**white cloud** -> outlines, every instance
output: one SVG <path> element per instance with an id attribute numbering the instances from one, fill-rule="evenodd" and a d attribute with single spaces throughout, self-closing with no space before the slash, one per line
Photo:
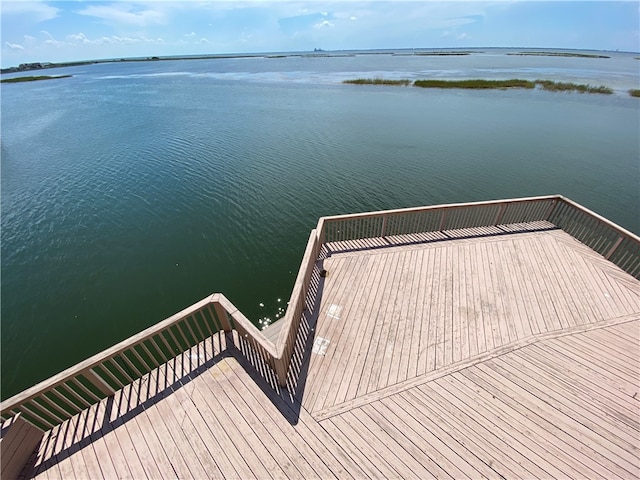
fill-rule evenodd
<path id="1" fill-rule="evenodd" d="M 458 40 L 462 40 L 471 39 L 471 37 L 465 32 L 462 33 L 456 36 L 457 41 Z"/>
<path id="2" fill-rule="evenodd" d="M 99 18 L 109 23 L 124 24 L 142 27 L 154 24 L 162 24 L 166 22 L 166 17 L 163 11 L 150 9 L 135 9 L 132 5 L 120 4 L 115 4 L 111 5 L 90 5 L 77 12 L 77 14 Z"/>
<path id="3" fill-rule="evenodd" d="M 358 19 L 357 18 L 356 16 L 352 16 L 351 15 L 350 20 L 354 21 Z"/>
<path id="4" fill-rule="evenodd" d="M 57 17 L 60 10 L 42 2 L 30 1 L 13 1 L 7 2 L 3 1 L 1 4 L 1 11 L 3 17 L 14 15 L 23 15 L 27 17 L 35 23 L 37 23 L 52 19 Z"/>
<path id="5" fill-rule="evenodd" d="M 78 34 L 71 34 L 66 36 L 66 39 L 71 42 L 74 42 L 89 43 L 89 42 L 88 38 L 83 34 L 85 33 L 80 33 Z"/>
<path id="6" fill-rule="evenodd" d="M 185 34 L 183 35 L 186 37 L 195 37 L 196 35 L 196 33 L 192 31 L 191 33 Z"/>
<path id="7" fill-rule="evenodd" d="M 9 42 L 5 42 L 5 45 L 9 48 L 13 50 L 24 50 L 24 48 L 22 45 L 18 44 L 14 44 Z"/>
<path id="8" fill-rule="evenodd" d="M 29 43 L 33 42 L 37 40 L 36 38 L 30 35 L 26 34 L 23 37 L 25 41 L 25 42 Z"/>
<path id="9" fill-rule="evenodd" d="M 64 45 L 64 42 L 59 41 L 54 39 L 48 39 L 43 42 L 47 45 L 50 45 L 55 47 L 59 47 Z"/>
<path id="10" fill-rule="evenodd" d="M 318 23 L 313 26 L 314 28 L 319 29 L 327 27 L 334 27 L 334 24 L 330 22 L 327 20 L 323 20 L 323 21 Z"/>
<path id="11" fill-rule="evenodd" d="M 47 39 L 53 40 L 54 38 L 49 32 L 45 30 L 41 30 L 40 33 L 44 35 Z"/>

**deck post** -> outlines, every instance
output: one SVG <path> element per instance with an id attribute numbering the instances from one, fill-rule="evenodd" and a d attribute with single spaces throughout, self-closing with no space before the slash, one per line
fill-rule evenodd
<path id="1" fill-rule="evenodd" d="M 387 221 L 388 216 L 386 214 L 382 216 L 384 217 L 383 218 L 381 232 L 380 237 L 383 238 L 385 237 L 385 233 Z"/>
<path id="2" fill-rule="evenodd" d="M 553 199 L 552 203 L 547 212 L 544 216 L 543 220 L 550 221 L 551 216 L 557 206 L 560 202 L 561 199 L 557 198 Z"/>
<path id="3" fill-rule="evenodd" d="M 287 369 L 285 365 L 288 364 L 288 361 L 285 361 L 286 352 L 281 359 L 275 359 L 275 370 L 278 383 L 280 387 L 286 387 L 287 375 Z"/>
<path id="4" fill-rule="evenodd" d="M 619 236 L 615 243 L 607 253 L 605 257 L 608 261 L 615 251 L 620 245 L 624 239 L 624 238 L 625 237 Z"/>
<path id="5" fill-rule="evenodd" d="M 438 231 L 443 231 L 446 223 L 447 215 L 447 209 L 443 209 L 442 212 L 441 219 Z"/>
<path id="6" fill-rule="evenodd" d="M 231 325 L 226 311 L 222 305 L 218 302 L 214 302 L 214 308 L 222 327 L 225 332 L 231 332 Z"/>
<path id="7" fill-rule="evenodd" d="M 115 390 L 99 375 L 91 368 L 82 372 L 84 377 L 94 386 L 107 397 L 115 394 Z"/>
<path id="8" fill-rule="evenodd" d="M 507 204 L 501 204 L 494 220 L 493 225 L 495 226 L 499 225 L 499 223 L 502 219 L 503 216 L 506 209 Z"/>

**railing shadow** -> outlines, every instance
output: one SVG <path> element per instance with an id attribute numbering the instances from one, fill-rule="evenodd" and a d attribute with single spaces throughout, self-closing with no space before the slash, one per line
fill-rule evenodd
<path id="1" fill-rule="evenodd" d="M 227 339 L 224 332 L 218 332 L 134 382 L 126 386 L 115 394 L 90 407 L 52 429 L 46 434 L 38 451 L 25 466 L 20 478 L 29 478 L 46 472 L 74 454 L 113 431 L 121 428 L 128 422 L 168 396 L 185 387 L 203 373 L 230 355 L 227 345 Z M 61 477 L 65 477 L 64 472 L 60 472 Z"/>
<path id="2" fill-rule="evenodd" d="M 305 300 L 305 306 L 298 331 L 295 340 L 292 357 L 287 377 L 287 388 L 280 388 L 275 373 L 251 347 L 247 342 L 243 342 L 242 338 L 234 336 L 234 342 L 228 344 L 229 351 L 261 389 L 273 404 L 292 425 L 297 424 L 300 415 L 301 405 L 306 383 L 310 359 L 325 281 L 321 274 L 323 267 L 323 257 L 315 263 L 310 281 L 310 285 Z"/>
<path id="3" fill-rule="evenodd" d="M 541 231 L 559 230 L 558 227 L 548 222 L 529 222 L 524 224 L 501 225 L 486 227 L 427 232 L 361 239 L 332 242 L 325 245 L 326 256 L 339 253 L 353 253 L 399 246 L 408 246 L 442 242 L 453 240 L 472 239 Z"/>

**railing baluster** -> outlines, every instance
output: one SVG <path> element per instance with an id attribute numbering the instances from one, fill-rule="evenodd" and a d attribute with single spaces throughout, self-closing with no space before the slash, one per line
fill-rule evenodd
<path id="1" fill-rule="evenodd" d="M 205 322 L 212 336 L 216 331 L 224 330 L 220 322 L 216 317 L 216 315 L 212 309 L 210 304 L 207 305 L 207 310 L 209 314 L 207 317 L 205 314 Z M 210 322 L 214 326 L 211 328 Z"/>
<path id="2" fill-rule="evenodd" d="M 137 345 L 140 346 L 144 352 L 148 357 L 150 362 L 152 362 L 153 367 L 152 368 L 154 369 L 159 366 L 162 362 L 159 362 L 151 353 L 147 347 L 144 343 L 145 342 L 141 342 Z"/>
<path id="3" fill-rule="evenodd" d="M 56 388 L 52 388 L 49 393 L 50 393 L 59 401 L 65 404 L 70 409 L 77 413 L 87 406 L 91 406 L 88 404 L 80 407 L 72 402 L 65 396 L 60 393 Z"/>
<path id="4" fill-rule="evenodd" d="M 110 363 L 109 364 L 114 366 L 118 371 L 129 383 L 133 383 L 134 379 L 122 368 L 114 357 L 114 358 L 110 359 Z"/>
<path id="5" fill-rule="evenodd" d="M 168 359 L 157 343 L 154 337 L 150 337 L 148 340 L 161 357 L 162 363 L 167 363 Z"/>
<path id="6" fill-rule="evenodd" d="M 50 429 L 54 427 L 55 425 L 27 407 L 27 404 L 24 404 L 17 407 L 17 409 L 23 413 L 23 418 L 31 424 L 35 426 L 33 422 L 29 420 L 29 416 L 34 418 L 41 423 Z"/>
<path id="7" fill-rule="evenodd" d="M 211 328 L 210 327 L 207 316 L 204 309 L 200 311 L 200 314 L 203 320 L 203 322 L 206 328 L 209 337 L 213 336 L 214 334 Z M 207 306 L 207 311 L 211 312 L 210 311 L 209 306 Z"/>
<path id="8" fill-rule="evenodd" d="M 150 372 L 154 368 L 151 368 L 137 351 L 135 347 L 137 346 L 135 345 L 128 350 L 132 353 L 145 369 L 145 374 Z"/>
<path id="9" fill-rule="evenodd" d="M 167 349 L 168 353 L 170 354 L 171 358 L 175 357 L 175 353 L 166 338 L 164 334 L 165 332 L 163 331 L 158 334 L 158 336 Z"/>
<path id="10" fill-rule="evenodd" d="M 174 335 L 173 331 L 170 326 L 165 332 L 166 333 L 167 332 L 170 334 L 169 335 L 174 342 L 179 352 L 181 351 L 183 352 L 184 351 L 186 347 L 182 346 L 175 335 Z"/>
<path id="11" fill-rule="evenodd" d="M 64 413 L 60 411 L 60 407 L 56 406 L 51 400 L 46 397 L 46 393 L 38 397 L 39 403 L 33 398 L 27 405 L 32 405 L 38 407 L 44 414 L 53 419 L 57 422 L 61 423 L 69 417 L 65 411 Z M 63 413 L 63 417 L 59 416 L 58 413 Z M 47 406 L 44 405 L 40 402 L 43 402 L 47 404 Z"/>
<path id="12" fill-rule="evenodd" d="M 183 323 L 186 325 L 189 332 L 194 340 L 194 344 L 191 346 L 196 345 L 200 342 L 201 338 L 198 338 L 195 334 L 190 324 L 189 319 L 193 317 L 190 316 L 185 319 Z"/>
<path id="13" fill-rule="evenodd" d="M 89 382 L 106 396 L 110 396 L 114 394 L 115 390 L 100 376 L 91 368 L 85 370 L 82 374 Z"/>
<path id="14" fill-rule="evenodd" d="M 76 385 L 79 389 L 96 402 L 102 401 L 101 400 L 101 398 L 96 395 L 92 392 L 84 385 L 81 382 L 78 378 L 70 378 L 69 383 Z"/>
<path id="15" fill-rule="evenodd" d="M 81 409 L 89 407 L 93 404 L 88 401 L 74 390 L 71 385 L 74 379 L 70 379 L 70 380 L 59 386 L 53 389 L 53 391 L 59 391 L 55 389 L 62 389 L 63 386 L 65 391 L 60 391 L 61 396 L 67 397 L 67 394 L 74 399 L 73 402 L 76 407 Z"/>
<path id="16" fill-rule="evenodd" d="M 199 334 L 198 340 L 197 344 L 204 340 L 207 336 L 205 335 L 200 327 L 199 323 L 198 316 L 197 316 L 199 312 L 195 312 L 192 318 L 196 329 Z"/>
<path id="17" fill-rule="evenodd" d="M 138 379 L 144 375 L 141 372 L 126 355 L 126 351 L 122 351 L 124 352 L 121 352 L 120 357 L 126 363 L 129 368 L 133 370 L 133 371 L 137 376 Z"/>
<path id="18" fill-rule="evenodd" d="M 124 383 L 117 379 L 113 373 L 108 369 L 106 365 L 106 360 L 101 366 L 100 364 L 100 368 L 105 375 L 113 382 L 114 382 L 117 387 L 120 388 L 124 387 Z"/>
<path id="19" fill-rule="evenodd" d="M 176 328 L 181 337 L 185 342 L 185 346 L 184 351 L 188 350 L 190 347 L 191 346 L 190 343 L 186 337 L 181 327 L 180 328 L 180 323 L 178 323 L 174 325 Z"/>

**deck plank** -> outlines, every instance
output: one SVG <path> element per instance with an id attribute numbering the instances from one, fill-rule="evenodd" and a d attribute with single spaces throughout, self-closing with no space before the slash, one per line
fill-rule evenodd
<path id="1" fill-rule="evenodd" d="M 344 308 L 343 299 L 347 299 L 350 292 L 349 279 L 357 274 L 358 263 L 355 258 L 347 257 L 343 258 L 332 257 L 326 261 L 329 273 L 325 281 L 326 288 L 323 298 L 330 298 L 332 302 L 323 302 L 320 310 L 318 324 L 316 331 L 316 338 L 322 338 L 332 342 L 337 338 L 343 323 L 335 321 L 335 314 L 328 318 L 329 309 L 336 305 L 333 309 Z M 311 353 L 309 371 L 309 380 L 304 394 L 303 403 L 307 408 L 313 409 L 323 388 L 328 383 L 325 379 L 330 373 L 329 365 L 334 351 L 327 348 L 327 352 L 323 355 Z"/>
<path id="2" fill-rule="evenodd" d="M 571 375 L 567 377 L 563 375 L 551 378 L 553 370 L 547 368 L 528 353 L 523 363 L 520 355 L 511 357 L 508 364 L 498 361 L 491 366 L 495 368 L 512 369 L 510 368 L 520 369 L 530 375 L 528 391 L 542 392 L 538 395 L 547 402 L 554 405 L 557 410 L 577 420 L 595 432 L 597 432 L 622 448 L 637 452 L 638 432 L 619 421 L 612 415 L 602 416 L 601 402 L 592 399 L 588 406 L 583 406 L 579 400 L 590 393 L 589 389 L 579 383 L 575 376 Z M 610 409 L 609 403 L 605 402 L 606 408 Z"/>
<path id="3" fill-rule="evenodd" d="M 420 388 L 414 388 L 401 393 L 409 402 L 416 405 L 428 415 L 441 419 L 441 423 L 448 429 L 447 433 L 469 449 L 479 458 L 496 471 L 496 473 L 506 478 L 543 478 L 564 476 L 563 472 L 544 462 L 542 458 L 530 458 L 530 454 L 520 452 L 509 436 L 498 428 L 487 428 L 481 421 L 476 411 L 469 413 L 464 406 L 451 396 L 443 397 L 432 389 L 424 386 Z"/>
<path id="4" fill-rule="evenodd" d="M 376 323 L 372 314 L 371 306 L 376 304 L 375 290 L 380 287 L 382 276 L 384 272 L 388 255 L 378 255 L 371 259 L 370 271 L 364 283 L 356 311 L 347 318 L 359 318 L 359 322 L 348 322 L 351 324 L 350 339 L 351 347 L 348 354 L 344 356 L 344 361 L 336 367 L 345 371 L 341 376 L 338 369 L 336 372 L 340 379 L 340 385 L 331 403 L 342 403 L 346 399 L 355 397 L 364 362 L 364 358 L 370 344 L 370 338 L 376 328 Z"/>
<path id="5" fill-rule="evenodd" d="M 380 404 L 385 406 L 389 415 L 396 416 L 409 436 L 409 441 L 421 445 L 428 455 L 446 472 L 454 478 L 477 478 L 489 476 L 493 474 L 486 466 L 470 455 L 461 455 L 456 441 L 449 442 L 447 436 L 439 427 L 436 422 L 429 418 L 401 395 L 397 395 L 380 400 Z"/>
<path id="6" fill-rule="evenodd" d="M 597 474 L 591 467 L 589 460 L 577 450 L 558 442 L 552 434 L 524 413 L 501 401 L 499 397 L 482 388 L 487 386 L 491 391 L 491 383 L 476 384 L 473 380 L 467 378 L 468 371 L 464 371 L 462 375 L 453 375 L 438 380 L 434 383 L 445 387 L 458 396 L 470 396 L 475 403 L 475 408 L 481 408 L 482 403 L 488 406 L 483 410 L 483 415 L 489 418 L 494 425 L 511 429 L 513 435 L 520 439 L 524 436 L 519 432 L 524 432 L 533 441 L 528 446 L 540 455 L 551 455 L 554 463 L 564 470 L 572 472 L 566 476 L 578 476 L 584 478 L 594 478 Z M 517 430 L 505 426 L 505 422 L 519 426 Z M 577 455 L 581 459 L 576 459 Z"/>
<path id="7" fill-rule="evenodd" d="M 364 272 L 368 272 L 354 287 L 352 294 L 352 302 L 341 311 L 339 321 L 344 324 L 340 342 L 335 343 L 335 351 L 336 361 L 332 362 L 332 375 L 330 382 L 335 386 L 325 397 L 325 404 L 331 405 L 343 402 L 356 366 L 353 356 L 358 354 L 357 344 L 358 339 L 363 337 L 363 333 L 367 330 L 368 324 L 375 323 L 363 315 L 363 311 L 366 307 L 372 290 L 374 286 L 375 275 L 370 274 L 377 270 L 382 262 L 380 256 L 370 256 L 364 266 Z M 355 321 L 347 321 L 351 318 Z"/>
<path id="8" fill-rule="evenodd" d="M 343 375 L 347 366 L 346 360 L 353 345 L 351 335 L 358 331 L 362 320 L 353 323 L 346 320 L 350 318 L 358 318 L 355 314 L 361 297 L 364 293 L 364 286 L 362 282 L 352 282 L 344 290 L 345 300 L 332 304 L 341 309 L 338 314 L 336 309 L 333 314 L 327 311 L 326 316 L 334 326 L 332 333 L 324 338 L 330 340 L 323 362 L 330 366 L 325 373 L 323 383 L 315 403 L 316 408 L 322 408 L 326 405 L 332 404 L 339 389 Z M 361 278 L 365 276 L 373 260 L 371 256 L 367 256 L 357 267 L 357 276 Z M 335 341 L 339 338 L 345 341 Z"/>
<path id="9" fill-rule="evenodd" d="M 363 314 L 363 318 L 365 322 L 365 326 L 361 333 L 356 340 L 354 347 L 354 352 L 357 355 L 349 361 L 353 366 L 349 380 L 345 400 L 355 399 L 363 384 L 368 384 L 368 377 L 364 374 L 366 367 L 366 361 L 373 346 L 373 339 L 377 328 L 377 313 L 381 308 L 383 284 L 382 280 L 388 268 L 389 262 L 392 257 L 388 255 L 382 255 L 376 269 L 373 273 L 373 286 L 370 291 L 371 299 L 367 304 Z"/>
<path id="10" fill-rule="evenodd" d="M 624 459 L 618 456 L 615 462 L 611 459 L 611 449 L 617 454 L 621 452 L 610 444 L 603 448 L 606 438 L 597 436 L 581 423 L 566 415 L 556 408 L 555 403 L 542 402 L 530 394 L 531 383 L 523 384 L 523 379 L 516 376 L 506 368 L 501 370 L 497 368 L 498 360 L 479 365 L 468 371 L 461 373 L 477 385 L 493 396 L 509 390 L 510 395 L 501 395 L 499 398 L 510 411 L 517 412 L 532 422 L 541 432 L 545 431 L 547 435 L 557 438 L 567 454 L 580 461 L 599 475 L 609 479 L 615 476 L 626 478 L 632 473 L 624 468 L 628 467 Z"/>

